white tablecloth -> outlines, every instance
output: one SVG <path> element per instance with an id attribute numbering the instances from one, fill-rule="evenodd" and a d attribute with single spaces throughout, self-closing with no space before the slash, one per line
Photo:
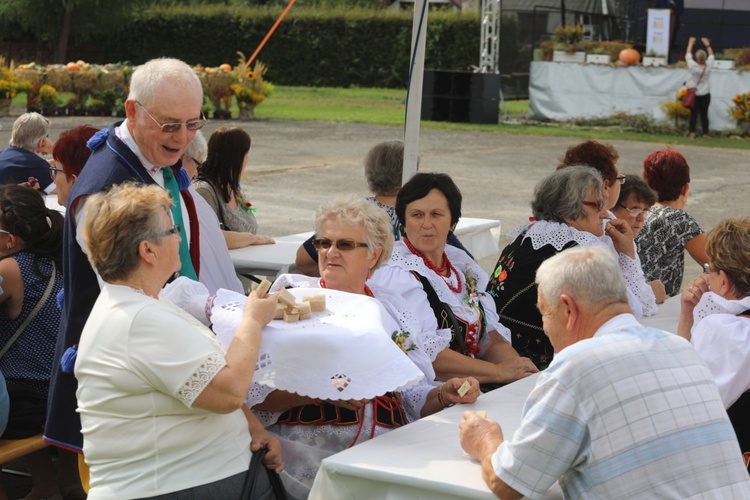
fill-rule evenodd
<path id="1" fill-rule="evenodd" d="M 658 306 L 658 311 L 656 315 L 649 317 L 644 317 L 640 319 L 641 324 L 676 334 L 678 325 L 681 306 L 680 295 L 668 298 L 663 304 Z"/>
<path id="2" fill-rule="evenodd" d="M 230 250 L 233 265 L 238 273 L 248 273 L 256 275 L 275 277 L 283 273 L 296 272 L 295 260 L 298 247 L 314 233 L 306 232 L 273 238 L 276 243 L 271 245 L 259 245 Z M 498 247 L 501 224 L 499 220 L 463 217 L 458 222 L 455 233 L 462 243 L 473 255 L 477 259 L 498 253 Z"/>
<path id="3" fill-rule="evenodd" d="M 486 410 L 488 418 L 499 421 L 506 436 L 511 436 L 520 425 L 522 406 L 535 383 L 536 376 L 532 376 L 481 396 L 474 405 L 458 405 L 390 432 L 325 459 L 317 476 L 309 498 L 322 500 L 353 499 L 416 499 L 445 500 L 459 498 L 491 499 L 496 498 L 484 483 L 481 474 L 481 465 L 464 453 L 460 446 L 458 423 L 465 410 Z M 544 498 L 557 499 L 562 497 L 559 488 L 555 485 Z"/>

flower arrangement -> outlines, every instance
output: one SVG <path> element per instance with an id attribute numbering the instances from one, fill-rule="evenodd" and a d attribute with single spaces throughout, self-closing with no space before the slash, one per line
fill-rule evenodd
<path id="1" fill-rule="evenodd" d="M 677 93 L 675 99 L 661 103 L 660 108 L 665 115 L 674 122 L 675 127 L 679 127 L 680 121 L 684 121 L 690 114 L 690 110 L 682 105 L 682 100 L 687 92 L 687 88 L 681 88 Z"/>
<path id="2" fill-rule="evenodd" d="M 240 118 L 253 119 L 253 108 L 262 102 L 274 92 L 274 85 L 264 79 L 267 68 L 262 62 L 256 61 L 252 70 L 249 70 L 249 64 L 243 52 L 238 51 L 239 56 L 238 63 L 233 76 L 234 82 L 230 87 L 238 103 L 240 110 Z"/>
<path id="3" fill-rule="evenodd" d="M 750 122 L 750 92 L 741 94 L 737 94 L 733 100 L 734 106 L 730 109 L 733 120 L 734 118 L 739 123 L 746 122 Z"/>
<path id="4" fill-rule="evenodd" d="M 57 106 L 57 93 L 56 89 L 52 86 L 47 84 L 43 84 L 39 89 L 39 100 L 43 109 L 56 108 Z"/>
<path id="5" fill-rule="evenodd" d="M 553 38 L 555 42 L 555 50 L 564 50 L 569 53 L 574 53 L 578 50 L 579 46 L 583 39 L 583 31 L 580 24 L 576 24 L 575 26 L 568 26 L 564 25 L 557 28 L 554 33 Z"/>
<path id="6" fill-rule="evenodd" d="M 7 66 L 5 57 L 0 56 L 0 100 L 14 99 L 19 92 L 25 92 L 29 87 L 29 81 L 17 81 L 14 72 L 14 65 L 12 61 Z"/>

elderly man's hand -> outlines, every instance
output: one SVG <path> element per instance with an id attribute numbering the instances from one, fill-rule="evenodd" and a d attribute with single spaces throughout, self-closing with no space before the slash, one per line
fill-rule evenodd
<path id="1" fill-rule="evenodd" d="M 502 430 L 499 424 L 486 418 L 479 416 L 476 412 L 470 411 L 466 411 L 463 415 L 463 419 L 459 422 L 460 434 L 460 442 L 463 450 L 475 459 L 481 462 L 487 455 L 495 452 L 497 448 L 504 441 Z"/>

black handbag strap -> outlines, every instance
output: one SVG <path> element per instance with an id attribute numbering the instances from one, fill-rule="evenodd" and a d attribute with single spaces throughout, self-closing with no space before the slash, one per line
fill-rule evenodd
<path id="1" fill-rule="evenodd" d="M 2 358 L 20 336 L 30 323 L 37 315 L 46 302 L 50 295 L 54 285 L 56 276 L 56 267 L 53 261 L 51 276 L 44 293 L 38 302 L 30 313 L 5 345 L 0 352 L 0 358 Z"/>
<path id="2" fill-rule="evenodd" d="M 262 462 L 268 450 L 263 448 L 255 452 L 253 452 L 240 499 L 243 500 L 250 500 L 256 498 L 257 492 L 255 491 L 257 482 L 256 479 L 262 470 L 266 470 L 274 495 L 277 500 L 287 500 L 287 495 L 279 474 L 272 470 L 265 467 Z"/>

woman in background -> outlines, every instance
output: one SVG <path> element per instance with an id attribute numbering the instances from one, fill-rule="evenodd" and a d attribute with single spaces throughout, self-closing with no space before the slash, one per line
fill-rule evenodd
<path id="1" fill-rule="evenodd" d="M 684 156 L 674 149 L 669 148 L 649 154 L 643 161 L 643 176 L 648 185 L 657 192 L 657 202 L 652 208 L 641 231 L 635 240 L 646 280 L 659 280 L 664 284 L 667 296 L 673 296 L 679 293 L 682 283 L 685 263 L 684 256 L 685 250 L 701 266 L 708 261 L 705 246 L 705 234 L 693 217 L 684 210 L 688 200 L 690 177 L 690 169 Z"/>
<path id="2" fill-rule="evenodd" d="M 713 66 L 714 58 L 714 53 L 712 49 L 708 38 L 700 38 L 706 49 L 706 51 L 699 49 L 693 57 L 692 51 L 696 38 L 690 36 L 685 58 L 690 75 L 687 85 L 688 88 L 696 88 L 695 97 L 695 105 L 690 111 L 689 126 L 690 138 L 695 140 L 695 134 L 697 117 L 700 115 L 703 134 L 703 138 L 708 138 L 709 128 L 708 110 L 711 98 L 710 91 L 710 73 Z"/>
<path id="3" fill-rule="evenodd" d="M 6 439 L 27 438 L 41 433 L 44 428 L 51 370 L 60 319 L 56 298 L 62 287 L 62 244 L 63 222 L 61 213 L 47 208 L 42 193 L 31 188 L 15 185 L 1 185 L 0 190 L 0 274 L 4 278 L 0 297 L 0 369 L 5 377 L 10 401 L 8 424 L 2 437 Z M 49 448 L 26 455 L 26 463 L 32 475 L 34 487 L 27 498 L 55 497 L 60 491 L 79 488 L 75 455 L 62 451 L 59 472 L 60 482 L 56 479 Z"/>
<path id="4" fill-rule="evenodd" d="M 50 167 L 50 174 L 56 187 L 58 204 L 65 208 L 68 194 L 91 154 L 91 150 L 86 145 L 88 141 L 99 130 L 89 125 L 82 125 L 61 133 L 52 151 L 53 163 Z"/>
<path id="5" fill-rule="evenodd" d="M 255 210 L 240 186 L 242 176 L 247 166 L 251 141 L 250 136 L 239 127 L 218 127 L 209 138 L 207 158 L 198 170 L 198 176 L 193 186 L 213 209 L 221 223 L 228 249 L 244 247 L 250 245 L 257 245 L 275 243 L 270 237 L 255 234 L 259 228 L 254 214 Z"/>

